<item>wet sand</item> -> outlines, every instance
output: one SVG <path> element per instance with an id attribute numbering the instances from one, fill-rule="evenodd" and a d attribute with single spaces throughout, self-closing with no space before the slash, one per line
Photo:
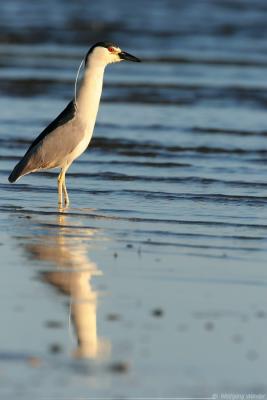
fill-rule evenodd
<path id="1" fill-rule="evenodd" d="M 207 396 L 211 393 L 233 389 L 248 393 L 259 383 L 255 390 L 260 391 L 265 378 L 265 363 L 262 333 L 267 317 L 264 306 L 266 282 L 263 278 L 264 264 L 260 262 L 255 263 L 252 270 L 250 261 L 231 257 L 203 257 L 186 255 L 163 246 L 136 243 L 123 239 L 115 240 L 112 233 L 107 233 L 105 217 L 94 217 L 96 210 L 87 210 L 87 217 L 73 208 L 67 214 L 41 208 L 35 214 L 31 210 L 7 208 L 1 212 L 1 225 L 5 233 L 1 234 L 1 253 L 3 258 L 1 288 L 2 299 L 1 304 L 1 392 L 3 396 L 16 395 L 29 398 L 60 398 L 99 397 L 141 396 L 162 396 L 166 392 L 170 396 L 199 394 Z M 243 367 L 234 373 L 234 364 Z"/>
<path id="2" fill-rule="evenodd" d="M 116 13 L 102 0 L 93 7 L 80 1 L 63 6 L 60 1 L 53 1 L 54 20 L 42 6 L 26 0 L 23 11 L 16 0 L 12 0 L 3 10 L 1 46 L 0 201 L 1 300 L 0 361 L 0 397 L 4 399 L 47 399 L 173 397 L 205 397 L 228 392 L 261 394 L 266 393 L 267 348 L 266 344 L 267 308 L 266 292 L 267 184 L 266 40 L 265 39 L 267 7 L 264 1 L 251 2 L 239 0 L 235 2 L 205 1 L 193 8 L 185 1 L 155 2 L 152 17 L 139 0 L 132 12 L 125 2 L 115 1 Z M 138 66 L 129 64 L 113 65 L 107 69 L 102 102 L 92 144 L 83 156 L 73 164 L 67 176 L 71 207 L 61 212 L 57 210 L 56 171 L 30 175 L 13 185 L 6 182 L 9 172 L 35 136 L 58 114 L 73 95 L 73 83 L 78 65 L 89 44 L 105 34 L 145 61 Z"/>

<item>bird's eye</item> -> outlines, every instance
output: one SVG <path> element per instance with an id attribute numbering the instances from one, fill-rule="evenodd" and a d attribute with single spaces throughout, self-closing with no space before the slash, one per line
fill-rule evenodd
<path id="1" fill-rule="evenodd" d="M 108 50 L 109 52 L 114 53 L 115 51 L 116 50 L 112 47 L 109 47 Z"/>

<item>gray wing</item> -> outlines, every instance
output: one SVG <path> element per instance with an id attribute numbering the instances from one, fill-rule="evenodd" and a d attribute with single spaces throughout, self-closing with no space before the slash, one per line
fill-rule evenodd
<path id="1" fill-rule="evenodd" d="M 19 163 L 15 167 L 8 178 L 10 182 L 15 182 L 19 177 L 39 169 L 54 168 L 60 166 L 68 154 L 72 152 L 82 139 L 83 129 L 76 117 L 76 109 L 73 101 L 71 101 L 58 117 L 44 129 L 31 145 Z"/>
<path id="2" fill-rule="evenodd" d="M 75 105 L 73 99 L 66 107 L 56 118 L 56 119 L 51 122 L 40 134 L 32 143 L 28 149 L 25 155 L 27 155 L 34 146 L 35 146 L 48 135 L 53 131 L 60 126 L 65 124 L 69 121 L 74 118 L 76 110 Z"/>

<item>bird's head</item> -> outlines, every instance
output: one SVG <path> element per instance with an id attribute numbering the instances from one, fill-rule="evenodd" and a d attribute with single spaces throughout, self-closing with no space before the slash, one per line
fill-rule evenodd
<path id="1" fill-rule="evenodd" d="M 140 62 L 140 60 L 134 56 L 128 53 L 121 50 L 118 46 L 113 43 L 109 42 L 99 42 L 92 46 L 85 57 L 85 65 L 94 64 L 103 65 L 105 66 L 111 63 L 119 62 L 125 60 L 127 61 Z"/>

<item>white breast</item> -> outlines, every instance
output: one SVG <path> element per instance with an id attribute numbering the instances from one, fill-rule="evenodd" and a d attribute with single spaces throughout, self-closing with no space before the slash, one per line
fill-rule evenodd
<path id="1" fill-rule="evenodd" d="M 89 144 L 92 137 L 99 105 L 102 89 L 104 70 L 104 65 L 91 65 L 86 69 L 77 97 L 77 113 L 76 117 L 78 120 L 81 127 L 84 131 L 84 134 L 82 139 L 72 152 L 70 153 L 65 161 L 65 165 L 69 165 L 86 150 Z"/>
<path id="2" fill-rule="evenodd" d="M 90 142 L 92 135 L 84 135 L 84 137 L 80 142 L 76 148 L 69 154 L 67 160 L 67 164 L 70 164 L 86 150 Z"/>

